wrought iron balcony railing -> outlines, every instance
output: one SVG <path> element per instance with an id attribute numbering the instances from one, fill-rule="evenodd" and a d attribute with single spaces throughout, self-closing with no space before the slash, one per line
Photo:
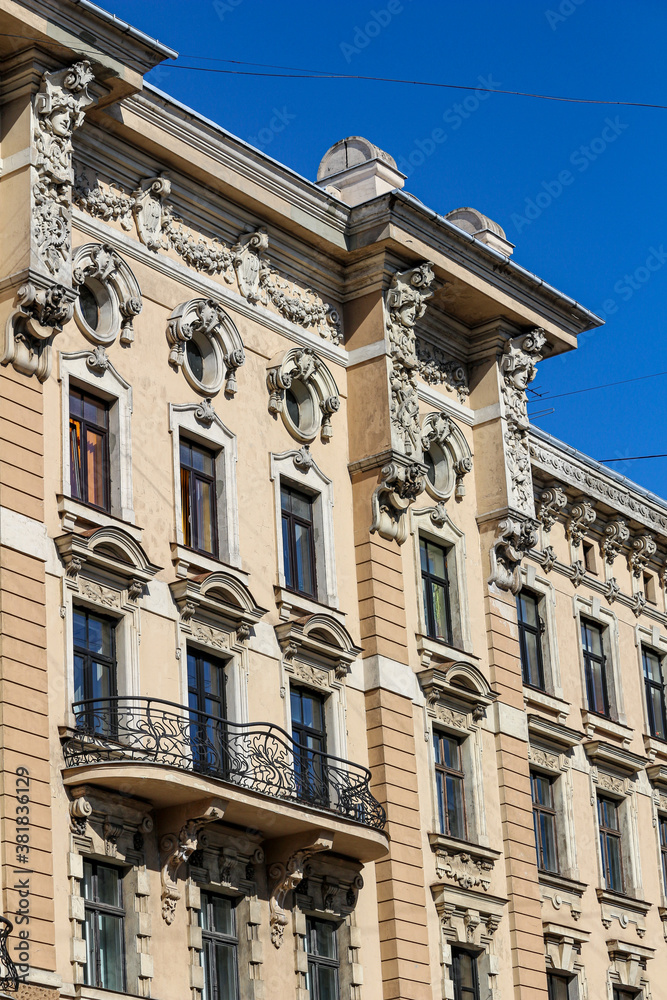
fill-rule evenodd
<path id="1" fill-rule="evenodd" d="M 160 699 L 141 697 L 115 697 L 78 702 L 73 706 L 77 734 L 68 738 L 63 745 L 66 766 L 129 761 L 161 764 L 202 774 L 262 795 L 325 809 L 377 830 L 383 830 L 386 819 L 384 809 L 370 792 L 370 773 L 367 768 L 317 750 L 302 747 L 284 730 L 271 723 L 239 724 Z"/>

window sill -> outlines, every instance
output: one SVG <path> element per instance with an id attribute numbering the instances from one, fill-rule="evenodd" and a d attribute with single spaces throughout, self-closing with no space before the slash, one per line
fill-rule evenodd
<path id="1" fill-rule="evenodd" d="M 438 833 L 431 833 L 428 835 L 430 846 L 433 851 L 463 852 L 469 854 L 474 858 L 486 860 L 492 864 L 501 857 L 501 852 L 478 844 L 471 841 L 451 837 Z"/>
<path id="2" fill-rule="evenodd" d="M 118 517 L 113 514 L 95 508 L 62 494 L 56 496 L 58 503 L 58 511 L 64 531 L 73 531 L 78 527 L 86 529 L 92 527 L 120 527 L 128 533 L 135 541 L 140 542 L 143 530 L 134 524 L 134 512 L 130 510 L 124 511 L 124 517 Z"/>
<path id="3" fill-rule="evenodd" d="M 538 878 L 540 885 L 551 887 L 573 895 L 579 898 L 583 896 L 588 884 L 560 873 L 538 870 Z"/>
<path id="4" fill-rule="evenodd" d="M 330 615 L 343 624 L 346 614 L 338 609 L 337 605 L 325 603 L 291 591 L 279 585 L 274 585 L 274 593 L 276 602 L 278 606 L 281 620 L 288 620 L 292 617 L 300 617 L 324 612 Z"/>
<path id="5" fill-rule="evenodd" d="M 431 833 L 428 838 L 435 857 L 435 871 L 438 879 L 452 881 L 469 891 L 479 887 L 486 893 L 490 886 L 495 862 L 502 856 L 500 852 L 463 840 L 446 836 L 441 834 Z"/>
<path id="6" fill-rule="evenodd" d="M 643 740 L 645 752 L 651 764 L 655 762 L 667 764 L 667 741 L 647 734 L 643 734 Z"/>
<path id="7" fill-rule="evenodd" d="M 230 569 L 246 578 L 249 574 L 239 566 L 205 554 L 192 550 L 181 544 L 172 542 L 170 545 L 172 561 L 175 567 L 177 576 L 181 578 L 187 578 L 189 572 L 196 574 L 217 572 L 223 569 Z"/>
<path id="8" fill-rule="evenodd" d="M 425 668 L 429 667 L 433 660 L 435 663 L 442 662 L 452 663 L 463 661 L 472 661 L 479 662 L 479 657 L 463 649 L 449 645 L 443 641 L 437 640 L 423 633 L 416 633 L 417 648 L 421 658 L 421 665 Z"/>
<path id="9" fill-rule="evenodd" d="M 598 900 L 601 904 L 606 904 L 614 906 L 617 911 L 620 908 L 626 911 L 643 916 L 645 916 L 651 908 L 653 904 L 629 895 L 616 891 L 604 888 L 597 888 L 596 893 Z"/>
<path id="10" fill-rule="evenodd" d="M 586 736 L 590 739 L 600 734 L 609 737 L 622 744 L 625 748 L 631 743 L 634 731 L 629 727 L 584 709 L 581 709 L 582 722 Z"/>
<path id="11" fill-rule="evenodd" d="M 524 705 L 538 708 L 547 711 L 556 715 L 558 722 L 565 722 L 570 712 L 571 704 L 562 699 L 548 693 L 524 684 L 523 691 Z"/>

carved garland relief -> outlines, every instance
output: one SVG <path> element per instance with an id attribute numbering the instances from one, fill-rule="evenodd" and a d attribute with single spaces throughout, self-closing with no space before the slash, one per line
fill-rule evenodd
<path id="1" fill-rule="evenodd" d="M 542 356 L 540 352 L 546 343 L 546 336 L 543 330 L 536 328 L 528 334 L 514 338 L 506 343 L 499 364 L 502 379 L 501 389 L 506 427 L 504 437 L 506 448 L 506 460 L 510 477 L 510 504 L 520 511 L 533 515 L 534 506 L 528 434 L 529 422 L 527 414 L 526 389 L 537 373 L 536 365 Z"/>

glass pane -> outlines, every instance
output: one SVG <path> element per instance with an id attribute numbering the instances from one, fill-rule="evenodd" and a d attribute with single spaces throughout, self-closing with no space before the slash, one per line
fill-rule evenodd
<path id="1" fill-rule="evenodd" d="M 218 1000 L 232 1000 L 237 995 L 236 980 L 235 947 L 230 944 L 216 943 L 214 947 L 215 953 L 217 996 Z"/>
<path id="2" fill-rule="evenodd" d="M 85 284 L 79 288 L 79 304 L 84 321 L 92 330 L 96 330 L 99 322 L 99 311 L 97 301 L 89 286 Z"/>
<path id="3" fill-rule="evenodd" d="M 298 428 L 300 420 L 300 411 L 298 402 L 295 395 L 290 389 L 285 389 L 285 401 L 288 414 L 293 424 Z"/>
<path id="4" fill-rule="evenodd" d="M 605 702 L 606 698 L 605 683 L 603 665 L 593 660 L 588 661 L 590 684 L 590 695 L 592 703 L 590 705 L 591 710 L 602 715 L 606 715 L 607 709 Z"/>
<path id="5" fill-rule="evenodd" d="M 645 649 L 643 653 L 644 673 L 647 678 L 660 684 L 662 684 L 662 676 L 659 658 L 653 653 Z"/>
<path id="6" fill-rule="evenodd" d="M 85 438 L 85 461 L 87 480 L 88 494 L 87 499 L 89 503 L 101 507 L 105 506 L 105 437 L 87 426 Z"/>
<path id="7" fill-rule="evenodd" d="M 436 465 L 430 452 L 426 451 L 424 454 L 424 463 L 427 467 L 427 478 L 432 485 L 435 485 L 436 479 Z"/>
<path id="8" fill-rule="evenodd" d="M 84 861 L 83 868 L 84 873 L 83 884 L 83 895 L 86 900 L 92 900 L 93 896 L 93 868 L 91 863 Z"/>
<path id="9" fill-rule="evenodd" d="M 83 396 L 81 392 L 71 388 L 70 393 L 70 416 L 81 417 L 83 416 Z"/>
<path id="10" fill-rule="evenodd" d="M 194 696 L 196 702 L 197 681 L 196 658 L 192 653 L 188 652 L 187 659 L 188 682 L 188 686 Z M 190 707 L 199 707 L 190 701 Z"/>
<path id="11" fill-rule="evenodd" d="M 182 523 L 183 541 L 186 546 L 192 546 L 191 516 L 192 516 L 190 497 L 190 473 L 182 464 L 181 471 L 181 505 Z"/>
<path id="12" fill-rule="evenodd" d="M 83 415 L 85 420 L 103 427 L 107 427 L 107 408 L 105 403 L 90 396 L 84 395 L 83 400 Z"/>
<path id="13" fill-rule="evenodd" d="M 82 928 L 86 949 L 86 964 L 84 968 L 84 981 L 86 985 L 96 985 L 96 972 L 94 948 L 94 930 L 93 925 L 96 918 L 95 914 L 87 911 L 85 917 L 85 921 Z"/>
<path id="14" fill-rule="evenodd" d="M 544 868 L 549 871 L 557 871 L 556 856 L 556 843 L 554 817 L 544 813 L 540 813 L 540 828 L 543 858 L 542 861 Z"/>
<path id="15" fill-rule="evenodd" d="M 315 953 L 319 956 L 334 959 L 336 958 L 336 929 L 333 923 L 319 920 L 315 922 Z"/>
<path id="16" fill-rule="evenodd" d="M 191 468 L 192 463 L 191 454 L 191 445 L 186 441 L 181 439 L 180 444 L 180 460 L 181 464 Z"/>
<path id="17" fill-rule="evenodd" d="M 552 807 L 552 793 L 550 783 L 548 779 L 540 775 L 533 775 L 533 801 L 541 805 Z"/>
<path id="18" fill-rule="evenodd" d="M 663 694 L 662 689 L 657 689 L 651 686 L 650 691 L 650 695 L 652 706 L 652 723 L 653 735 L 661 739 L 665 739 L 665 730 L 663 714 Z"/>
<path id="19" fill-rule="evenodd" d="M 72 497 L 78 499 L 83 499 L 83 489 L 81 461 L 81 426 L 79 421 L 74 420 L 70 420 L 70 484 Z"/>
<path id="20" fill-rule="evenodd" d="M 111 657 L 112 653 L 112 630 L 109 622 L 102 620 L 90 615 L 88 618 L 88 648 L 91 652 L 100 654 Z"/>
<path id="21" fill-rule="evenodd" d="M 312 505 L 309 498 L 295 492 L 292 492 L 291 498 L 292 512 L 297 516 L 305 520 L 310 521 L 312 520 Z"/>
<path id="22" fill-rule="evenodd" d="M 296 586 L 299 591 L 308 594 L 313 594 L 313 584 L 311 568 L 311 528 L 295 523 L 294 527 L 296 560 Z"/>
<path id="23" fill-rule="evenodd" d="M 295 587 L 290 548 L 290 521 L 288 517 L 282 516 L 282 534 L 283 556 L 283 564 L 286 587 L 291 588 Z"/>
<path id="24" fill-rule="evenodd" d="M 286 487 L 281 487 L 281 508 L 286 511 L 291 511 L 291 496 L 289 491 Z"/>
<path id="25" fill-rule="evenodd" d="M 569 991 L 568 988 L 568 980 L 562 977 L 548 974 L 548 1000 L 568 1000 Z"/>
<path id="26" fill-rule="evenodd" d="M 435 631 L 434 638 L 449 641 L 449 621 L 448 590 L 445 586 L 438 584 L 431 584 L 433 604 L 433 612 Z"/>
<path id="27" fill-rule="evenodd" d="M 189 366 L 194 378 L 201 382 L 203 379 L 203 356 L 197 344 L 192 339 L 186 343 L 186 355 Z"/>
<path id="28" fill-rule="evenodd" d="M 96 661 L 92 661 L 91 682 L 92 680 L 90 697 L 98 699 L 112 697 L 115 693 L 115 682 L 114 669 L 112 665 Z"/>
<path id="29" fill-rule="evenodd" d="M 291 708 L 291 717 L 293 723 L 303 722 L 302 709 L 302 699 L 299 691 L 291 690 L 290 696 Z"/>
<path id="30" fill-rule="evenodd" d="M 660 842 L 662 847 L 667 847 L 667 818 L 660 816 L 659 820 Z"/>
<path id="31" fill-rule="evenodd" d="M 73 613 L 73 627 L 74 645 L 78 647 L 86 648 L 86 614 L 74 608 Z"/>
<path id="32" fill-rule="evenodd" d="M 466 952 L 460 951 L 455 954 L 455 960 L 456 978 L 459 985 L 463 988 L 474 989 L 475 985 L 474 966 L 475 958 Z"/>
<path id="33" fill-rule="evenodd" d="M 85 700 L 84 681 L 84 660 L 81 656 L 74 655 L 74 702 L 76 703 Z"/>
<path id="34" fill-rule="evenodd" d="M 98 914 L 99 926 L 100 974 L 100 987 L 118 991 L 122 991 L 124 986 L 123 979 L 123 958 L 122 935 L 123 925 L 122 918 L 105 914 Z"/>
<path id="35" fill-rule="evenodd" d="M 195 491 L 195 499 L 198 534 L 195 547 L 207 552 L 213 552 L 212 494 L 211 484 L 196 478 L 194 483 Z"/>
<path id="36" fill-rule="evenodd" d="M 209 908 L 211 925 L 210 929 L 222 934 L 233 936 L 235 932 L 234 919 L 234 910 L 231 900 L 222 896 L 209 896 L 208 900 L 210 904 Z"/>
<path id="37" fill-rule="evenodd" d="M 426 542 L 422 539 L 420 539 L 420 553 L 421 567 L 422 571 L 427 571 L 428 567 L 428 563 L 427 548 Z"/>
<path id="38" fill-rule="evenodd" d="M 441 772 L 436 773 L 437 795 L 440 829 L 440 833 L 446 834 L 445 804 L 445 775 Z"/>
<path id="39" fill-rule="evenodd" d="M 525 623 L 537 628 L 539 625 L 539 620 L 537 610 L 537 602 L 533 596 L 525 592 L 521 592 L 517 599 L 520 620 Z"/>
<path id="40" fill-rule="evenodd" d="M 449 832 L 451 836 L 461 839 L 465 839 L 465 818 L 463 796 L 463 784 L 462 779 L 449 775 L 446 782 Z"/>
<path id="41" fill-rule="evenodd" d="M 612 835 L 606 835 L 610 879 L 608 888 L 613 890 L 622 891 L 623 886 L 620 842 L 620 838 Z"/>
<path id="42" fill-rule="evenodd" d="M 97 870 L 97 900 L 110 905 L 120 907 L 121 903 L 120 894 L 120 881 L 118 872 L 114 868 L 98 865 Z"/>
<path id="43" fill-rule="evenodd" d="M 594 626 L 588 623 L 582 622 L 582 640 L 584 648 L 592 652 L 597 656 L 601 657 L 603 653 L 602 644 L 602 639 L 601 630 Z"/>
<path id="44" fill-rule="evenodd" d="M 328 966 L 319 966 L 317 970 L 319 987 L 319 1000 L 338 1000 L 337 981 L 337 976 L 336 969 Z"/>
<path id="45" fill-rule="evenodd" d="M 526 683 L 532 686 L 541 688 L 544 684 L 540 675 L 539 652 L 539 639 L 536 634 L 526 630 L 523 632 L 525 659 L 523 664 L 524 670 L 524 679 Z"/>
<path id="46" fill-rule="evenodd" d="M 434 544 L 428 543 L 428 568 L 430 573 L 442 579 L 446 577 L 446 555 L 445 550 Z"/>

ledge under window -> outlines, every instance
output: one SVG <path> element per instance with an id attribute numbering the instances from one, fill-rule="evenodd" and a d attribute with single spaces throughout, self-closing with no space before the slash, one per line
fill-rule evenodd
<path id="1" fill-rule="evenodd" d="M 328 604 L 298 593 L 293 592 L 281 586 L 274 585 L 274 592 L 276 603 L 279 609 L 281 619 L 285 620 L 289 619 L 294 611 L 297 617 L 303 614 L 310 615 L 325 612 L 343 623 L 346 617 L 345 613 L 339 610 L 336 604 Z"/>
<path id="2" fill-rule="evenodd" d="M 621 723 L 613 721 L 603 716 L 598 715 L 585 709 L 581 709 L 582 724 L 587 736 L 591 738 L 599 734 L 610 737 L 624 746 L 628 746 L 631 742 L 634 733 L 633 729 Z"/>
<path id="3" fill-rule="evenodd" d="M 628 922 L 627 915 L 625 922 L 623 918 L 624 914 L 632 914 L 632 920 L 637 923 L 638 928 L 642 927 L 640 923 L 652 907 L 652 903 L 615 891 L 604 888 L 596 888 L 596 894 L 603 910 L 603 921 L 608 918 L 604 915 L 609 907 L 609 916 L 617 916 L 623 927 Z M 618 910 L 622 911 L 619 917 Z"/>
<path id="4" fill-rule="evenodd" d="M 422 667 L 428 667 L 432 661 L 449 662 L 474 661 L 479 663 L 479 658 L 470 652 L 435 639 L 423 633 L 416 633 L 417 647 L 422 663 Z"/>
<path id="5" fill-rule="evenodd" d="M 235 573 L 247 577 L 248 573 L 236 565 L 223 561 L 212 555 L 199 552 L 177 543 L 172 542 L 170 546 L 171 550 L 171 557 L 178 577 L 187 577 L 189 570 L 198 573 L 205 573 L 218 572 L 221 568 L 230 569 Z"/>
<path id="6" fill-rule="evenodd" d="M 523 689 L 523 696 L 525 705 L 545 710 L 557 716 L 557 722 L 565 722 L 570 711 L 571 704 L 546 692 L 524 684 Z"/>
<path id="7" fill-rule="evenodd" d="M 134 525 L 134 519 L 130 520 L 122 519 L 112 514 L 62 494 L 57 494 L 58 510 L 63 530 L 68 531 L 73 531 L 77 528 L 94 526 L 101 527 L 117 526 L 122 528 L 136 541 L 140 543 L 143 529 Z"/>

